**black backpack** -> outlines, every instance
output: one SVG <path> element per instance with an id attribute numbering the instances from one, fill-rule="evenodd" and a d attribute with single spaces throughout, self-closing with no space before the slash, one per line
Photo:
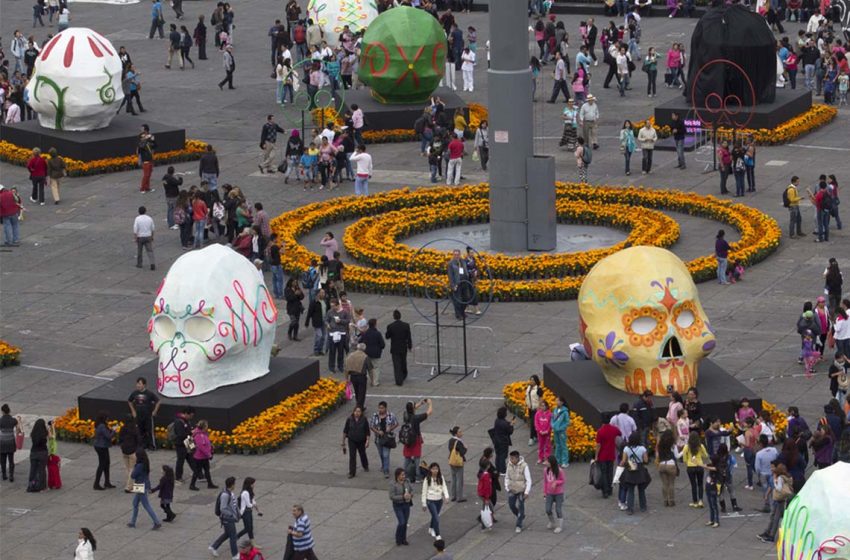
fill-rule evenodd
<path id="1" fill-rule="evenodd" d="M 221 516 L 221 503 L 220 499 L 222 495 L 228 493 L 228 491 L 226 490 L 219 493 L 215 501 L 214 512 L 216 516 L 216 517 L 220 518 Z"/>
<path id="2" fill-rule="evenodd" d="M 833 207 L 833 198 L 829 191 L 827 187 L 824 191 L 821 201 L 821 209 L 824 211 L 832 211 Z"/>
<path id="3" fill-rule="evenodd" d="M 788 191 L 792 187 L 790 186 L 783 191 L 782 196 L 783 207 L 788 208 L 790 207 L 790 199 L 788 195 Z"/>
<path id="4" fill-rule="evenodd" d="M 412 426 L 410 423 L 404 423 L 401 427 L 398 437 L 398 441 L 404 445 L 411 445 L 415 443 L 415 439 Z"/>
<path id="5" fill-rule="evenodd" d="M 414 124 L 414 131 L 419 134 L 423 134 L 425 127 L 425 118 L 426 117 L 422 116 L 416 120 Z"/>

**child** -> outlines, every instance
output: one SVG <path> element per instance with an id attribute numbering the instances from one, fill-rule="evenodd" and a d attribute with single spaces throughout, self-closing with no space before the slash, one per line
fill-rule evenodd
<path id="1" fill-rule="evenodd" d="M 304 181 L 304 190 L 307 190 L 308 186 L 312 190 L 315 183 L 316 169 L 319 151 L 316 147 L 315 142 L 311 142 L 307 150 L 301 156 L 299 164 L 299 175 Z"/>
<path id="2" fill-rule="evenodd" d="M 682 451 L 687 443 L 690 431 L 690 427 L 687 409 L 682 408 L 677 411 L 677 416 L 676 427 L 678 436 L 677 441 L 677 448 Z"/>
<path id="3" fill-rule="evenodd" d="M 537 434 L 538 448 L 538 459 L 537 464 L 543 464 L 548 458 L 551 453 L 551 417 L 552 415 L 547 402 L 541 398 L 534 419 L 535 430 Z"/>
<path id="4" fill-rule="evenodd" d="M 842 73 L 838 79 L 839 107 L 847 105 L 848 89 L 850 89 L 850 76 L 846 73 Z"/>
<path id="5" fill-rule="evenodd" d="M 738 262 L 734 262 L 731 267 L 727 268 L 727 279 L 730 283 L 734 283 L 739 280 L 743 278 L 744 269 L 742 265 Z"/>
<path id="6" fill-rule="evenodd" d="M 172 522 L 176 515 L 171 509 L 171 505 L 173 498 L 175 479 L 173 468 L 167 465 L 162 466 L 163 475 L 160 480 L 158 485 L 150 490 L 151 493 L 159 492 L 160 505 L 166 516 L 164 522 Z"/>
<path id="7" fill-rule="evenodd" d="M 804 367 L 804 371 L 807 377 L 808 378 L 812 378 L 816 364 L 820 358 L 820 353 L 815 348 L 814 337 L 811 330 L 807 330 L 804 335 L 802 344 Z"/>

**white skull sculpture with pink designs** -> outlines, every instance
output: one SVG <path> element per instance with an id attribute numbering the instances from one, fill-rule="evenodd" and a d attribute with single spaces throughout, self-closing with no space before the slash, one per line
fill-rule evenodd
<path id="1" fill-rule="evenodd" d="M 277 309 L 260 273 L 252 263 L 231 249 L 218 244 L 185 254 L 175 261 L 162 283 L 155 299 L 148 327 L 151 349 L 158 354 L 157 389 L 165 397 L 189 397 L 209 392 L 219 387 L 253 380 L 268 373 L 270 356 L 276 328 Z"/>
<path id="2" fill-rule="evenodd" d="M 69 28 L 54 36 L 42 49 L 36 60 L 33 74 L 27 86 L 28 103 L 38 114 L 39 124 L 48 129 L 79 131 L 100 129 L 108 126 L 116 113 L 116 109 L 124 97 L 122 89 L 122 64 L 116 50 L 109 40 L 93 30 L 85 28 Z"/>

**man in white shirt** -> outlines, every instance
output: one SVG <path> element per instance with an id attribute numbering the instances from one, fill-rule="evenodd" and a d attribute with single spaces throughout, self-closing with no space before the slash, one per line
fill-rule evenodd
<path id="1" fill-rule="evenodd" d="M 462 65 L 461 65 L 463 84 L 463 91 L 467 91 L 472 92 L 474 88 L 474 69 L 476 58 L 476 54 L 467 47 L 466 47 L 461 55 Z"/>
<path id="2" fill-rule="evenodd" d="M 629 72 L 628 63 L 630 62 L 631 58 L 625 47 L 620 47 L 615 58 L 617 75 L 619 87 L 619 92 L 621 97 L 625 97 L 625 90 L 629 89 Z"/>
<path id="3" fill-rule="evenodd" d="M 155 227 L 154 221 L 150 216 L 146 214 L 146 209 L 143 205 L 138 208 L 138 215 L 135 219 L 133 228 L 134 236 L 137 246 L 137 268 L 142 268 L 142 252 L 143 248 L 146 250 L 150 264 L 150 270 L 156 270 L 154 259 L 153 244 L 154 231 Z"/>
<path id="4" fill-rule="evenodd" d="M 355 153 L 350 156 L 350 161 L 356 164 L 355 195 L 360 196 L 368 196 L 368 181 L 372 172 L 372 158 L 370 154 L 366 153 L 366 147 L 362 143 L 357 145 Z"/>
<path id="5" fill-rule="evenodd" d="M 579 111 L 578 120 L 582 132 L 581 136 L 585 141 L 586 144 L 592 144 L 592 149 L 595 150 L 599 148 L 598 142 L 597 129 L 599 114 L 599 110 L 597 105 L 595 95 L 589 94 L 585 102 L 581 107 Z"/>
<path id="6" fill-rule="evenodd" d="M 365 123 L 365 119 L 363 111 L 356 103 L 351 105 L 352 112 L 351 116 L 352 126 L 354 130 L 353 135 L 354 133 L 353 139 L 357 145 L 363 144 L 362 131 Z"/>
<path id="7" fill-rule="evenodd" d="M 555 58 L 556 62 L 554 72 L 554 81 L 552 95 L 548 102 L 551 103 L 556 103 L 559 93 L 563 92 L 565 99 L 567 103 L 570 99 L 567 83 L 568 74 L 567 76 L 566 64 L 559 50 L 555 54 Z"/>
<path id="8" fill-rule="evenodd" d="M 610 423 L 619 429 L 622 435 L 622 441 L 623 443 L 627 441 L 632 432 L 634 432 L 637 428 L 635 421 L 629 414 L 629 405 L 626 403 L 622 403 L 619 408 L 619 413 L 613 416 Z M 618 445 L 618 449 L 622 447 L 622 445 Z"/>
<path id="9" fill-rule="evenodd" d="M 510 454 L 505 476 L 505 483 L 508 496 L 508 504 L 511 511 L 516 517 L 516 525 L 515 532 L 518 533 L 522 532 L 522 528 L 525 517 L 525 500 L 529 497 L 532 486 L 532 481 L 529 467 L 518 451 L 514 450 Z"/>

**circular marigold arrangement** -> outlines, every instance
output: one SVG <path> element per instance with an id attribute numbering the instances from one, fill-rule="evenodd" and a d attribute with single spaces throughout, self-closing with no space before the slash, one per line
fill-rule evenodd
<path id="1" fill-rule="evenodd" d="M 636 187 L 593 186 L 574 183 L 557 183 L 557 208 L 559 220 L 564 222 L 602 225 L 629 230 L 628 239 L 611 247 L 578 253 L 548 254 L 514 257 L 498 253 L 483 254 L 492 276 L 479 281 L 479 290 L 503 301 L 571 299 L 576 297 L 584 275 L 597 262 L 609 254 L 633 245 L 671 246 L 679 237 L 679 225 L 660 211 L 674 211 L 725 223 L 739 231 L 740 239 L 731 245 L 730 259 L 747 266 L 763 260 L 779 246 L 781 231 L 776 221 L 756 209 L 713 197 L 672 190 L 659 190 Z M 299 274 L 318 255 L 299 244 L 298 239 L 314 229 L 359 218 L 346 232 L 343 245 L 359 263 L 346 264 L 344 279 L 348 289 L 364 292 L 420 296 L 426 293 L 440 294 L 446 291 L 446 264 L 450 258 L 449 252 L 416 250 L 398 241 L 407 236 L 452 225 L 488 221 L 488 184 L 466 186 L 392 190 L 367 197 L 344 197 L 311 204 L 283 214 L 272 220 L 272 227 L 286 248 L 281 263 L 290 274 Z M 716 276 L 716 259 L 710 254 L 692 260 L 686 264 L 697 282 Z"/>

